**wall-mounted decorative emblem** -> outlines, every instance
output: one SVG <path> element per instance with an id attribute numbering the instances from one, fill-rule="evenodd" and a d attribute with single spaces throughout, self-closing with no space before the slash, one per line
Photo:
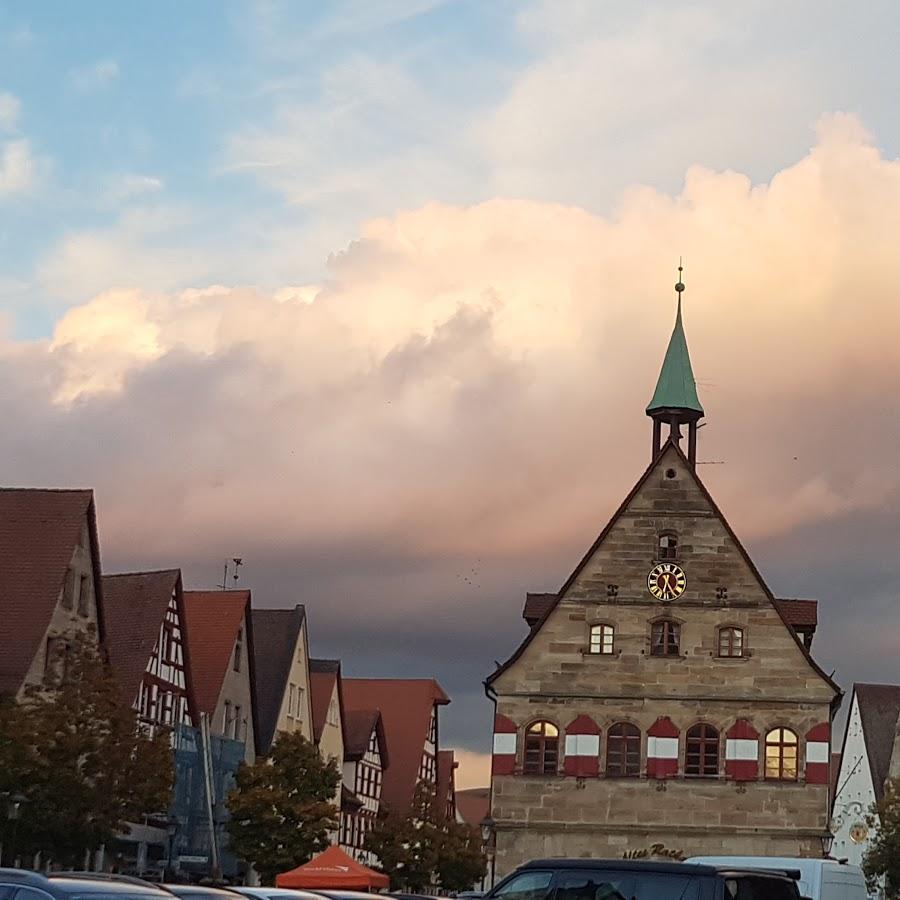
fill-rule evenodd
<path id="1" fill-rule="evenodd" d="M 676 599 L 684 592 L 686 585 L 686 575 L 680 566 L 674 563 L 664 562 L 654 567 L 649 574 L 647 582 L 650 593 L 658 600 L 669 601 Z"/>

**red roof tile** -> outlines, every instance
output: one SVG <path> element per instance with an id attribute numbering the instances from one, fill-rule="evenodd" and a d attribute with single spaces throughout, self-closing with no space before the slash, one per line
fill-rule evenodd
<path id="1" fill-rule="evenodd" d="M 488 816 L 489 811 L 490 795 L 488 787 L 477 788 L 457 791 L 456 796 L 457 810 L 464 821 L 473 828 L 480 829 L 482 820 Z"/>
<path id="2" fill-rule="evenodd" d="M 534 593 L 530 592 L 526 594 L 526 602 L 522 614 L 528 625 L 532 627 L 543 617 L 546 612 L 554 603 L 557 597 L 556 593 Z"/>
<path id="3" fill-rule="evenodd" d="M 230 664 L 238 630 L 246 619 L 248 647 L 247 656 L 253 666 L 253 646 L 249 632 L 250 618 L 250 590 L 220 590 L 216 591 L 184 591 L 185 628 L 194 686 L 194 695 L 198 710 L 209 715 L 214 714 L 227 669 Z"/>
<path id="4" fill-rule="evenodd" d="M 157 644 L 160 628 L 165 618 L 173 593 L 180 594 L 181 578 L 180 569 L 162 571 L 108 575 L 103 576 L 106 629 L 106 646 L 111 665 L 128 703 L 133 703 L 152 654 Z M 190 685 L 189 671 L 186 671 L 186 683 Z M 183 608 L 183 600 L 178 596 L 180 603 Z"/>
<path id="5" fill-rule="evenodd" d="M 63 588 L 67 569 L 71 561 L 84 524 L 88 523 L 94 563 L 94 578 L 101 639 L 104 627 L 98 541 L 92 490 L 0 489 L 0 631 L 0 690 L 13 693 L 18 691 L 40 647 Z"/>
<path id="6" fill-rule="evenodd" d="M 817 601 L 802 599 L 776 599 L 775 603 L 787 623 L 795 628 L 815 628 L 817 624 Z"/>
<path id="7" fill-rule="evenodd" d="M 309 659 L 310 695 L 313 720 L 313 736 L 316 743 L 320 740 L 326 721 L 328 709 L 336 686 L 338 686 L 341 716 L 343 720 L 343 706 L 340 694 L 340 660 Z"/>
<path id="8" fill-rule="evenodd" d="M 385 771 L 382 792 L 383 803 L 404 811 L 411 803 L 428 734 L 432 710 L 435 704 L 446 704 L 451 702 L 435 679 L 343 679 L 343 694 L 347 711 L 378 708 L 381 713 L 391 764 Z"/>

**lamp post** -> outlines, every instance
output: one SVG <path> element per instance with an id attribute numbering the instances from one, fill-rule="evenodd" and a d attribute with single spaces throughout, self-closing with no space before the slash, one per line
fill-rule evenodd
<path id="1" fill-rule="evenodd" d="M 495 878 L 496 838 L 496 824 L 492 817 L 488 814 L 481 822 L 481 830 L 484 853 L 488 861 L 489 871 L 489 881 L 488 890 L 493 889 Z"/>
<path id="2" fill-rule="evenodd" d="M 821 837 L 821 841 L 823 854 L 823 858 L 830 859 L 830 856 L 835 837 L 833 833 L 829 830 L 824 833 Z"/>
<path id="3" fill-rule="evenodd" d="M 26 802 L 28 798 L 20 793 L 8 797 L 7 814 L 8 821 L 12 823 L 10 846 L 10 856 L 13 866 L 17 868 L 16 848 L 17 832 L 21 805 Z"/>
<path id="4" fill-rule="evenodd" d="M 168 817 L 166 820 L 167 844 L 167 859 L 164 877 L 166 882 L 172 882 L 175 877 L 176 868 L 174 864 L 175 838 L 177 834 L 179 823 L 178 819 L 174 817 Z"/>

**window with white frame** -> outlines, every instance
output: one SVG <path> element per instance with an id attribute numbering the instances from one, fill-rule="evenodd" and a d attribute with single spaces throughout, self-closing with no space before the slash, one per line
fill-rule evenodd
<path id="1" fill-rule="evenodd" d="M 610 655 L 614 653 L 614 626 L 607 624 L 596 624 L 591 626 L 589 636 L 589 653 L 599 655 Z"/>

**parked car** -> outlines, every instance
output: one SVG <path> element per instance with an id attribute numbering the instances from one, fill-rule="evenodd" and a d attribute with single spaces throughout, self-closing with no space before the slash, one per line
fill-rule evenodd
<path id="1" fill-rule="evenodd" d="M 718 866 L 727 865 L 750 869 L 771 869 L 797 872 L 798 887 L 802 896 L 811 900 L 866 900 L 868 895 L 863 874 L 859 867 L 834 860 L 809 859 L 785 857 L 736 857 L 711 856 L 692 858 L 686 861 Z"/>
<path id="2" fill-rule="evenodd" d="M 252 900 L 321 900 L 321 895 L 306 890 L 269 887 L 255 887 L 233 886 L 232 890 Z"/>
<path id="3" fill-rule="evenodd" d="M 652 862 L 643 860 L 575 859 L 548 859 L 529 862 L 512 873 L 484 896 L 501 900 L 547 900 L 552 894 L 555 900 L 758 900 L 801 900 L 797 882 L 783 873 L 733 867 L 717 867 L 679 862 Z"/>
<path id="4" fill-rule="evenodd" d="M 161 887 L 183 900 L 242 900 L 243 896 L 236 891 L 226 887 L 218 887 L 187 884 L 176 884 L 164 883 Z"/>
<path id="5" fill-rule="evenodd" d="M 172 895 L 164 889 L 135 878 L 111 878 L 83 873 L 52 874 L 45 875 L 27 870 L 0 868 L 0 900 L 10 900 L 15 896 L 16 900 L 172 900 Z"/>

